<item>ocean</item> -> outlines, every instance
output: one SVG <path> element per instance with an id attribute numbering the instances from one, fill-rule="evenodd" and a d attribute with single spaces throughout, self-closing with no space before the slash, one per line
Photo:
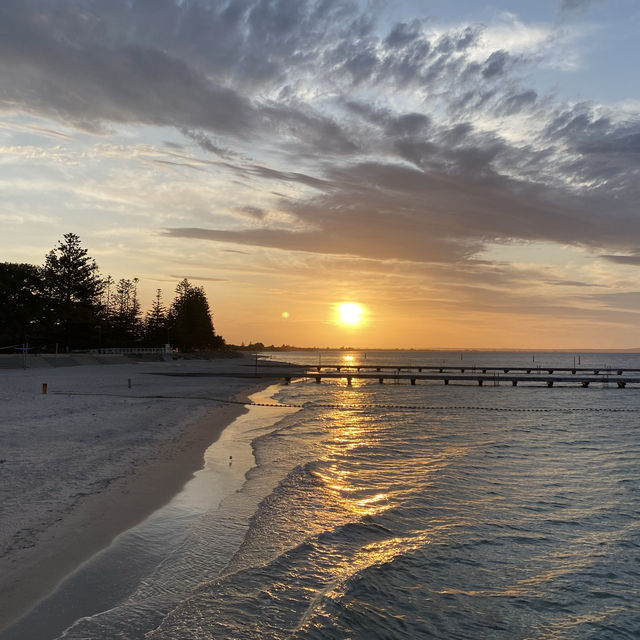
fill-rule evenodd
<path id="1" fill-rule="evenodd" d="M 306 408 L 255 407 L 225 433 L 208 465 L 228 465 L 226 443 L 245 446 L 232 460 L 239 470 L 225 491 L 212 488 L 216 475 L 199 475 L 190 495 L 180 498 L 79 571 L 62 601 L 88 584 L 110 582 L 106 604 L 98 611 L 78 611 L 79 620 L 55 622 L 37 638 L 186 640 L 203 639 L 335 640 L 354 639 L 638 639 L 640 628 L 640 385 L 617 389 L 614 372 L 585 389 L 576 384 L 512 386 L 497 379 L 492 384 L 425 382 L 415 384 L 331 381 L 275 385 L 254 400 Z M 640 354 L 451 352 L 319 352 L 275 354 L 278 360 L 316 365 L 333 363 L 444 366 L 499 366 L 640 368 Z"/>

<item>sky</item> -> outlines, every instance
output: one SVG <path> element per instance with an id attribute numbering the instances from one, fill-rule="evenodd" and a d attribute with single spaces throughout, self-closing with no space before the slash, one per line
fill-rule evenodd
<path id="1" fill-rule="evenodd" d="M 0 261 L 40 263 L 66 232 L 77 233 L 104 273 L 116 278 L 139 278 L 142 303 L 148 307 L 158 287 L 170 303 L 177 282 L 185 277 L 207 292 L 216 331 L 231 343 L 291 344 L 306 347 L 425 348 L 619 349 L 640 347 L 640 41 L 640 0 L 557 0 L 484 2 L 476 0 L 1 0 L 0 13 Z M 361 306 L 357 322 L 341 322 L 336 309 L 347 301 Z"/>

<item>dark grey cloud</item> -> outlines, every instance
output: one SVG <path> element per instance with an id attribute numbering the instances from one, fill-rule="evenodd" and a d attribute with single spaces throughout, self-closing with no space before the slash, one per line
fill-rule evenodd
<path id="1" fill-rule="evenodd" d="M 342 106 L 349 112 L 361 118 L 366 122 L 376 127 L 386 135 L 392 138 L 400 138 L 420 136 L 425 134 L 431 123 L 431 118 L 425 114 L 416 112 L 397 114 L 386 108 L 355 101 L 347 101 Z"/>
<path id="2" fill-rule="evenodd" d="M 257 228 L 237 231 L 196 228 L 174 228 L 166 230 L 166 234 L 172 237 L 202 239 L 235 244 L 272 248 L 284 250 L 335 255 L 364 255 L 376 259 L 389 259 L 404 255 L 408 257 L 425 261 L 441 261 L 450 260 L 453 255 L 460 255 L 460 248 L 456 245 L 447 247 L 445 242 L 430 242 L 409 233 L 389 235 L 387 227 L 376 225 L 376 219 L 370 220 L 370 227 L 356 230 L 348 220 L 335 229 L 325 225 L 322 231 L 297 232 L 264 228 Z"/>
<path id="3" fill-rule="evenodd" d="M 511 57 L 504 51 L 500 50 L 492 53 L 486 60 L 482 70 L 482 75 L 486 78 L 492 78 L 504 74 L 507 70 Z"/>
<path id="4" fill-rule="evenodd" d="M 509 92 L 500 98 L 500 103 L 495 111 L 504 115 L 513 115 L 524 111 L 530 109 L 535 106 L 538 98 L 536 91 L 530 89 L 514 92 Z"/>
<path id="5" fill-rule="evenodd" d="M 0 106 L 14 109 L 19 105 L 29 112 L 67 121 L 85 129 L 100 130 L 105 123 L 142 123 L 159 125 L 199 127 L 242 135 L 252 129 L 255 114 L 250 102 L 233 90 L 212 82 L 182 60 L 157 48 L 149 48 L 133 43 L 118 45 L 108 41 L 85 42 L 85 35 L 73 41 L 67 32 L 73 30 L 73 20 L 65 25 L 66 32 L 59 33 L 63 25 L 57 24 L 62 18 L 36 13 L 29 2 L 16 6 L 13 0 L 2 5 L 0 16 L 3 31 L 0 40 Z"/>
<path id="6" fill-rule="evenodd" d="M 227 3 L 183 2 L 167 0 L 150 5 L 142 0 L 127 2 L 99 0 L 90 3 L 7 0 L 0 8 L 0 108 L 19 109 L 68 122 L 89 130 L 100 131 L 110 123 L 138 123 L 171 126 L 184 130 L 201 130 L 245 138 L 278 128 L 311 144 L 324 141 L 328 149 L 346 145 L 343 132 L 328 118 L 307 108 L 299 111 L 287 105 L 268 105 L 262 110 L 251 93 L 265 83 L 286 78 L 285 60 L 304 62 L 301 45 L 304 41 L 311 49 L 336 20 L 348 15 L 357 16 L 349 2 L 293 2 L 289 0 L 240 0 Z M 222 150 L 205 133 L 192 133 L 195 141 L 214 153 Z"/>
<path id="7" fill-rule="evenodd" d="M 243 207 L 238 208 L 238 212 L 251 218 L 257 220 L 263 220 L 267 213 L 265 210 L 259 207 L 251 206 L 248 205 Z"/>
<path id="8" fill-rule="evenodd" d="M 609 211 L 626 211 L 625 216 L 635 217 L 632 202 L 640 196 L 640 186 L 638 182 L 640 151 L 640 118 L 614 122 L 610 117 L 599 114 L 589 105 L 582 104 L 555 113 L 546 130 L 546 136 L 549 144 L 562 145 L 567 149 L 567 160 L 558 166 L 559 171 L 569 180 L 582 182 L 589 186 L 584 191 L 587 202 L 597 194 L 610 199 L 608 207 Z"/>
<path id="9" fill-rule="evenodd" d="M 599 256 L 613 263 L 618 264 L 636 266 L 640 266 L 640 252 L 636 253 L 631 255 L 601 254 L 603 255 Z"/>
<path id="10" fill-rule="evenodd" d="M 272 168 L 261 165 L 248 165 L 246 169 L 236 166 L 235 170 L 246 175 L 252 176 L 285 182 L 298 183 L 321 190 L 330 190 L 334 187 L 330 181 L 317 178 L 297 171 L 291 172 L 280 171 Z"/>
<path id="11" fill-rule="evenodd" d="M 409 23 L 396 23 L 391 29 L 384 41 L 385 45 L 390 48 L 401 48 L 405 47 L 421 37 L 422 23 L 418 20 L 414 20 Z"/>
<path id="12" fill-rule="evenodd" d="M 580 210 L 581 198 L 569 197 L 554 188 L 539 192 L 535 186 L 505 178 L 481 169 L 487 158 L 477 158 L 473 148 L 463 162 L 458 160 L 458 171 L 464 168 L 466 172 L 455 175 L 428 173 L 404 166 L 370 163 L 326 170 L 333 189 L 307 200 L 282 203 L 282 207 L 294 215 L 300 223 L 314 230 L 302 233 L 271 229 L 217 230 L 195 229 L 173 229 L 170 234 L 213 239 L 219 241 L 322 253 L 358 255 L 373 258 L 397 258 L 427 262 L 456 261 L 467 258 L 480 248 L 483 242 L 517 238 L 530 241 L 553 241 L 590 246 L 596 244 L 623 244 L 640 233 L 640 219 L 630 220 L 625 229 L 616 229 L 602 211 L 594 211 L 591 216 Z"/>
<path id="13" fill-rule="evenodd" d="M 198 144 L 204 150 L 224 158 L 231 157 L 234 155 L 229 149 L 217 144 L 212 138 L 201 131 L 194 131 L 185 129 L 181 129 L 182 133 Z"/>
<path id="14" fill-rule="evenodd" d="M 268 120 L 271 134 L 278 134 L 291 141 L 289 145 L 293 155 L 301 154 L 318 156 L 318 154 L 331 155 L 348 155 L 358 151 L 358 146 L 351 138 L 348 132 L 332 118 L 318 113 L 314 110 L 302 105 L 280 105 L 268 104 L 263 107 L 264 117 Z"/>
<path id="15" fill-rule="evenodd" d="M 559 13 L 566 14 L 578 12 L 582 13 L 585 12 L 594 5 L 602 2 L 605 0 L 560 0 L 559 7 Z"/>

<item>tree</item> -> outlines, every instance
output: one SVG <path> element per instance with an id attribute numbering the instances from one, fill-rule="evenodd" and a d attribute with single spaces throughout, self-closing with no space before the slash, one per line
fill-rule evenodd
<path id="1" fill-rule="evenodd" d="M 58 246 L 49 252 L 46 257 L 44 269 L 45 281 L 51 298 L 65 305 L 77 303 L 91 305 L 97 305 L 104 287 L 104 282 L 100 276 L 98 267 L 94 259 L 89 256 L 87 249 L 83 248 L 77 234 L 69 233 L 63 236 L 64 241 L 59 241 Z"/>
<path id="2" fill-rule="evenodd" d="M 145 318 L 144 327 L 145 341 L 149 346 L 154 347 L 164 344 L 168 342 L 167 329 L 168 325 L 167 311 L 162 299 L 162 293 L 161 289 L 157 289 L 155 298 L 150 309 Z"/>
<path id="3" fill-rule="evenodd" d="M 141 332 L 140 319 L 140 306 L 137 295 L 137 288 L 138 278 L 132 279 L 120 279 L 116 286 L 115 293 L 111 295 L 109 307 L 110 311 L 108 317 L 112 335 L 118 340 L 118 346 L 131 345 L 136 342 Z"/>
<path id="4" fill-rule="evenodd" d="M 58 246 L 47 254 L 44 267 L 44 278 L 49 317 L 54 336 L 68 346 L 85 346 L 95 336 L 101 308 L 100 297 L 104 288 L 104 282 L 100 275 L 97 264 L 88 254 L 87 250 L 81 246 L 80 238 L 75 234 L 69 233 L 63 236 L 63 241 L 59 241 Z"/>
<path id="5" fill-rule="evenodd" d="M 44 285 L 42 268 L 24 263 L 0 263 L 0 346 L 5 347 L 42 339 L 43 323 L 43 297 Z"/>
<path id="6" fill-rule="evenodd" d="M 225 340 L 215 334 L 208 302 L 204 290 L 200 287 L 193 287 L 185 277 L 178 285 L 176 289 L 176 297 L 172 305 L 169 316 L 171 342 L 181 350 L 187 351 L 222 348 Z"/>
<path id="7" fill-rule="evenodd" d="M 110 274 L 103 280 L 104 285 L 103 290 L 103 295 L 101 304 L 104 315 L 107 317 L 111 314 L 111 309 L 112 295 L 111 288 L 115 283 L 115 281 Z"/>

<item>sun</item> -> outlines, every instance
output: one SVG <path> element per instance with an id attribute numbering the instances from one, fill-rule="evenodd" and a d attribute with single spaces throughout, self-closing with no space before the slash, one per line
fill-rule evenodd
<path id="1" fill-rule="evenodd" d="M 354 302 L 346 302 L 338 305 L 337 308 L 337 315 L 339 324 L 350 326 L 356 326 L 361 324 L 363 319 L 364 311 L 362 306 Z"/>

